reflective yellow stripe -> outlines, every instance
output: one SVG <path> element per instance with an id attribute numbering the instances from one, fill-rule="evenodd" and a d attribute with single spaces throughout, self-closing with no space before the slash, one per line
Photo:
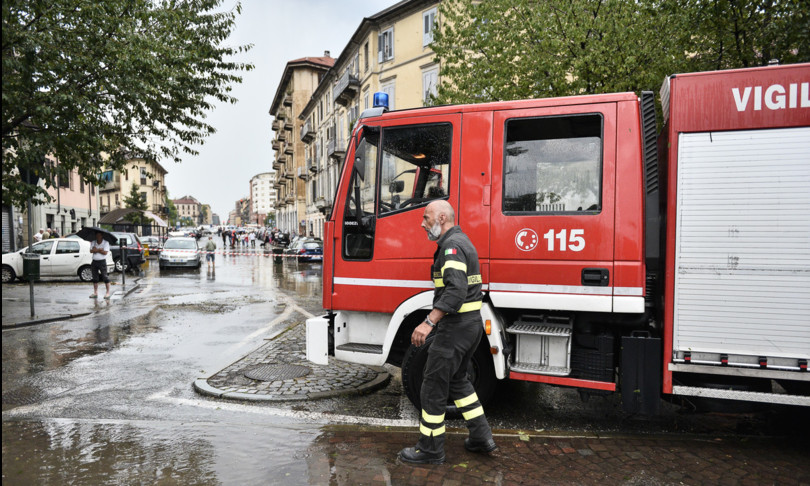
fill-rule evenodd
<path id="1" fill-rule="evenodd" d="M 472 302 L 466 303 L 461 306 L 458 311 L 458 313 L 462 313 L 467 312 L 479 310 L 482 308 L 482 301 L 475 301 L 477 302 Z"/>
<path id="2" fill-rule="evenodd" d="M 476 393 L 474 393 L 469 396 L 468 397 L 453 401 L 458 408 L 462 408 L 464 407 L 472 404 L 479 400 Z"/>
<path id="3" fill-rule="evenodd" d="M 442 275 L 444 275 L 445 270 L 449 268 L 453 268 L 462 271 L 466 273 L 467 269 L 467 265 L 465 263 L 457 261 L 447 261 L 441 270 Z"/>
<path id="4" fill-rule="evenodd" d="M 434 279 L 433 281 L 436 288 L 444 287 L 444 284 L 443 279 Z"/>
<path id="5" fill-rule="evenodd" d="M 445 433 L 445 425 L 435 429 L 431 429 L 423 425 L 420 425 L 420 432 L 421 434 L 429 437 L 441 435 Z"/>
<path id="6" fill-rule="evenodd" d="M 468 285 L 482 284 L 482 278 L 480 274 L 476 275 L 474 275 L 468 276 Z"/>
<path id="7" fill-rule="evenodd" d="M 432 415 L 427 413 L 426 411 L 422 410 L 422 419 L 427 423 L 435 424 L 439 424 L 443 422 L 446 414 L 436 415 Z"/>
<path id="8" fill-rule="evenodd" d="M 482 406 L 480 406 L 476 408 L 467 412 L 463 412 L 462 414 L 464 419 L 466 420 L 470 420 L 474 418 L 484 414 L 484 411 Z"/>

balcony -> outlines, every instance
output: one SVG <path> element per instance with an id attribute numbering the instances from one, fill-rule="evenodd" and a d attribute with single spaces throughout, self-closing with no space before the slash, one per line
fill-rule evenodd
<path id="1" fill-rule="evenodd" d="M 277 140 L 273 140 L 272 143 L 272 148 L 275 152 L 276 151 L 280 150 L 280 142 Z"/>
<path id="2" fill-rule="evenodd" d="M 341 77 L 333 89 L 333 98 L 335 102 L 345 107 L 346 107 L 350 104 L 352 99 L 358 94 L 360 87 L 360 81 L 347 70 Z"/>
<path id="3" fill-rule="evenodd" d="M 296 177 L 295 176 L 292 171 L 285 171 L 284 173 L 284 177 L 287 179 L 292 180 Z"/>
<path id="4" fill-rule="evenodd" d="M 287 139 L 286 131 L 279 131 L 277 135 L 277 140 L 280 141 L 286 141 Z"/>
<path id="5" fill-rule="evenodd" d="M 326 216 L 328 216 L 331 211 L 332 207 L 332 201 L 327 199 L 323 197 L 320 197 L 316 199 L 315 203 L 317 210 Z"/>
<path id="6" fill-rule="evenodd" d="M 106 191 L 111 191 L 120 190 L 121 187 L 119 178 L 118 179 L 106 182 L 102 187 L 101 185 L 99 189 L 101 192 Z"/>
<path id="7" fill-rule="evenodd" d="M 280 120 L 282 121 L 286 119 L 287 117 L 285 111 L 279 111 L 275 116 L 276 120 Z"/>
<path id="8" fill-rule="evenodd" d="M 316 173 L 319 170 L 315 161 L 311 159 L 307 159 L 306 162 L 306 166 L 310 172 Z"/>
<path id="9" fill-rule="evenodd" d="M 281 126 L 281 122 L 277 119 L 273 121 L 271 127 L 273 131 L 279 131 Z"/>
<path id="10" fill-rule="evenodd" d="M 293 124 L 292 120 L 288 119 L 287 119 L 284 124 L 284 130 L 292 132 L 293 128 Z"/>
<path id="11" fill-rule="evenodd" d="M 327 156 L 338 160 L 342 160 L 345 155 L 345 145 L 343 141 L 337 141 L 333 139 L 327 142 Z"/>
<path id="12" fill-rule="evenodd" d="M 308 145 L 310 143 L 315 139 L 316 133 L 311 123 L 308 121 L 302 125 L 300 133 L 300 140 Z"/>
<path id="13" fill-rule="evenodd" d="M 292 96 L 290 93 L 287 93 L 283 99 L 282 101 L 283 105 L 291 107 L 293 103 Z"/>
<path id="14" fill-rule="evenodd" d="M 288 159 L 287 155 L 284 153 L 280 153 L 278 156 L 277 161 L 282 164 L 286 164 L 286 163 Z"/>
<path id="15" fill-rule="evenodd" d="M 105 214 L 103 213 L 107 213 L 110 211 L 110 207 L 107 205 L 103 205 L 101 206 L 100 207 L 100 213 Z"/>
<path id="16" fill-rule="evenodd" d="M 279 171 L 284 167 L 284 163 L 283 163 L 278 160 L 274 160 L 272 164 L 273 169 L 277 171 Z"/>
<path id="17" fill-rule="evenodd" d="M 295 197 L 291 194 L 290 194 L 286 196 L 285 201 L 286 204 L 293 204 L 295 201 Z"/>
<path id="18" fill-rule="evenodd" d="M 284 153 L 287 155 L 292 156 L 294 153 L 294 148 L 291 143 L 287 143 L 285 147 Z"/>
<path id="19" fill-rule="evenodd" d="M 309 181 L 309 174 L 305 167 L 297 167 L 297 176 L 301 179 L 305 181 Z"/>

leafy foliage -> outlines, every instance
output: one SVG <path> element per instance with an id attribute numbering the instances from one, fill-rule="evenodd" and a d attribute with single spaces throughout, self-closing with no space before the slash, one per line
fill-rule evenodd
<path id="1" fill-rule="evenodd" d="M 656 90 L 666 75 L 680 72 L 767 64 L 772 56 L 785 62 L 808 60 L 809 10 L 798 6 L 804 0 L 755 0 L 704 2 L 700 0 L 639 0 L 632 2 L 621 0 L 446 0 L 441 3 L 442 28 L 437 30 L 432 47 L 441 66 L 442 82 L 435 103 L 461 103 L 628 91 Z"/>
<path id="2" fill-rule="evenodd" d="M 57 174 L 75 170 L 84 181 L 97 184 L 103 165 L 120 170 L 131 152 L 179 161 L 182 153 L 196 154 L 194 147 L 215 131 L 204 119 L 215 101 L 233 103 L 231 84 L 242 81 L 237 72 L 252 69 L 253 65 L 228 61 L 230 57 L 251 47 L 225 45 L 241 7 L 228 11 L 218 10 L 221 0 L 106 0 L 102 2 L 82 0 L 4 0 L 2 8 L 2 144 L 3 204 L 21 205 L 30 196 L 38 202 L 49 199 L 46 192 L 27 177 L 29 173 L 53 187 Z M 59 164 L 50 167 L 44 163 L 46 157 L 56 159 Z"/>

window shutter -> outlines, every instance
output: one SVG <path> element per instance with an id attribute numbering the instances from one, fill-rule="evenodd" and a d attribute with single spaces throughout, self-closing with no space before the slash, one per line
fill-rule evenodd
<path id="1" fill-rule="evenodd" d="M 378 63 L 382 63 L 383 61 L 384 37 L 384 33 L 380 33 L 379 35 L 378 33 Z"/>

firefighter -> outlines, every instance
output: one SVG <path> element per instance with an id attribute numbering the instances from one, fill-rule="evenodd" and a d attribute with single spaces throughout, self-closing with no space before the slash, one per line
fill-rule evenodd
<path id="1" fill-rule="evenodd" d="M 432 331 L 436 333 L 429 351 L 420 395 L 422 408 L 420 422 L 420 436 L 416 446 L 403 449 L 398 455 L 403 462 L 422 464 L 442 464 L 445 460 L 444 444 L 445 440 L 445 411 L 449 396 L 458 408 L 466 422 L 470 435 L 465 441 L 465 448 L 472 452 L 491 452 L 497 448 L 483 410 L 472 385 L 467 377 L 468 364 L 482 337 L 483 325 L 480 310 L 482 304 L 481 277 L 477 252 L 470 240 L 454 222 L 454 208 L 445 200 L 435 200 L 426 207 L 421 226 L 426 230 L 429 239 L 438 243 L 431 269 L 431 277 L 435 285 L 433 308 L 424 321 L 417 326 L 412 335 L 412 345 L 421 346 Z"/>

